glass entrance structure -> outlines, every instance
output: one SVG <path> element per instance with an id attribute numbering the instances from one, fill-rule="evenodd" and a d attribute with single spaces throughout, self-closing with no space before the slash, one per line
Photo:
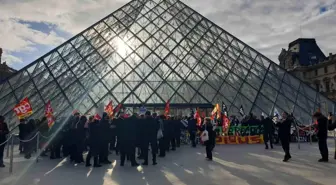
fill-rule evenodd
<path id="1" fill-rule="evenodd" d="M 5 116 L 11 126 L 18 122 L 12 109 L 24 96 L 29 98 L 34 110 L 32 117 L 42 117 L 44 113 L 44 106 L 49 99 L 57 117 L 70 114 L 75 109 L 87 114 L 100 104 L 107 104 L 111 99 L 114 105 L 121 103 L 128 107 L 148 106 L 153 107 L 164 107 L 165 101 L 170 100 L 172 106 L 196 107 L 204 105 L 211 106 L 216 103 L 225 103 L 229 109 L 229 114 L 238 115 L 239 107 L 243 106 L 246 113 L 252 112 L 257 115 L 263 113 L 271 115 L 274 110 L 292 112 L 300 122 L 306 124 L 311 123 L 311 115 L 319 107 L 325 113 L 332 110 L 334 103 L 313 89 L 243 42 L 195 11 L 179 0 L 133 0 L 27 66 L 6 81 L 0 84 L 0 114 Z"/>

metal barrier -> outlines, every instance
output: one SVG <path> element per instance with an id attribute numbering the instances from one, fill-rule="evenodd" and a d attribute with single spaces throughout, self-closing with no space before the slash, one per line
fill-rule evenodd
<path id="1" fill-rule="evenodd" d="M 10 134 L 6 141 L 0 144 L 0 146 L 4 145 L 7 143 L 8 143 L 7 148 L 7 153 L 6 157 L 9 158 L 9 172 L 12 173 L 13 173 L 13 169 L 14 151 L 14 140 L 17 136 L 18 135 Z M 40 137 L 47 139 L 51 138 L 53 136 L 46 137 L 48 136 L 44 136 L 39 132 L 37 132 L 34 136 L 29 139 L 25 140 L 23 140 L 17 139 L 21 142 L 23 143 L 32 142 L 36 137 L 36 162 L 38 162 L 40 153 L 40 149 L 39 145 L 40 143 Z M 9 142 L 10 140 L 10 144 Z"/>

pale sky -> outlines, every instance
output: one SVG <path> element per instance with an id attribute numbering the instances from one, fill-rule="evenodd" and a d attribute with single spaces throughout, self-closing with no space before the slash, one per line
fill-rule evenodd
<path id="1" fill-rule="evenodd" d="M 227 31 L 243 41 L 278 64 L 278 56 L 282 48 L 288 48 L 288 43 L 298 38 L 316 38 L 318 44 L 326 56 L 329 53 L 336 53 L 336 0 L 224 0 L 181 0 L 186 4 L 217 24 Z M 19 69 L 27 65 L 54 48 L 128 2 L 130 0 L 0 0 L 0 46 L 4 51 L 3 58 L 12 68 Z"/>

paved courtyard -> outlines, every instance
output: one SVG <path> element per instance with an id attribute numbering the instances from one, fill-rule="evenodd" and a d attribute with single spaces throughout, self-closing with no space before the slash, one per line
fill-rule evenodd
<path id="1" fill-rule="evenodd" d="M 336 160 L 333 159 L 333 154 L 335 150 L 333 140 L 329 140 L 330 163 L 318 163 L 317 161 L 320 157 L 317 144 L 310 145 L 309 143 L 301 144 L 301 149 L 297 149 L 297 144 L 293 143 L 291 145 L 293 159 L 287 163 L 282 162 L 283 153 L 281 147 L 277 145 L 274 150 L 264 150 L 264 145 L 226 145 L 216 146 L 214 153 L 214 161 L 209 162 L 204 159 L 205 148 L 200 146 L 195 149 L 188 146 L 184 146 L 176 151 L 168 153 L 167 157 L 163 159 L 160 158 L 157 166 L 151 166 L 133 168 L 128 165 L 124 167 L 119 166 L 118 156 L 114 154 L 110 155 L 110 160 L 114 161 L 113 165 L 104 166 L 100 168 L 87 168 L 83 165 L 74 166 L 65 160 L 50 160 L 46 158 L 41 159 L 39 163 L 35 163 L 34 159 L 29 160 L 25 160 L 17 154 L 15 155 L 14 174 L 10 175 L 7 168 L 0 170 L 0 184 L 3 185 L 167 185 L 171 184 L 178 185 L 222 185 L 241 184 L 266 185 L 270 184 L 283 185 L 287 184 L 294 185 L 315 185 L 319 184 L 330 185 L 336 184 Z M 5 160 L 8 167 L 8 159 Z"/>

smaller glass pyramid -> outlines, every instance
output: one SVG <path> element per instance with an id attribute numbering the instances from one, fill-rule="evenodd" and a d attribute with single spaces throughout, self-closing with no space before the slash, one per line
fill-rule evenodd
<path id="1" fill-rule="evenodd" d="M 173 105 L 184 105 L 189 106 L 210 105 L 223 102 L 228 106 L 230 115 L 239 115 L 239 107 L 243 106 L 246 113 L 252 112 L 256 115 L 266 114 L 272 115 L 274 110 L 292 112 L 301 123 L 308 124 L 312 123 L 311 116 L 319 106 L 324 114 L 332 110 L 334 103 L 298 79 L 292 76 L 276 64 L 180 1 L 176 0 L 133 0 L 108 16 L 93 25 L 21 70 L 15 75 L 0 85 L 0 114 L 5 116 L 12 127 L 16 124 L 17 119 L 12 109 L 22 98 L 28 97 L 33 106 L 34 112 L 32 116 L 38 118 L 43 116 L 45 103 L 50 100 L 57 117 L 69 115 L 75 108 L 82 113 L 92 112 L 100 103 L 106 105 L 111 99 L 114 104 L 122 103 L 130 107 L 138 107 L 149 104 L 163 106 L 168 99 Z"/>

